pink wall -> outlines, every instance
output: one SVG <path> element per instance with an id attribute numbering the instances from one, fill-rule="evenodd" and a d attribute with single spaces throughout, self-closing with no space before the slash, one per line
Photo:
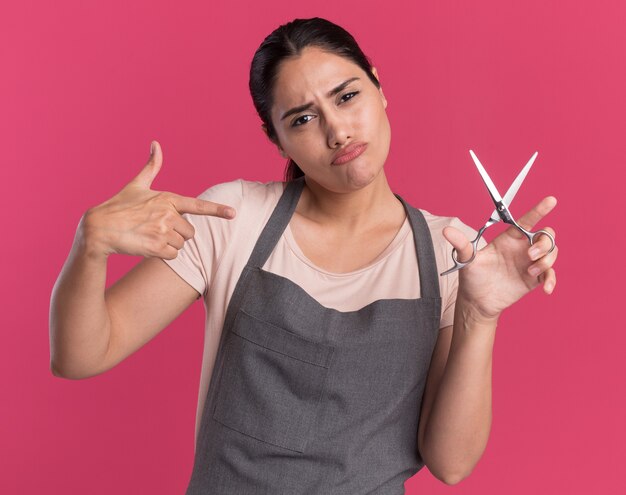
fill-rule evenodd
<path id="1" fill-rule="evenodd" d="M 0 8 L 0 197 L 2 201 L 2 293 L 0 364 L 0 492 L 31 494 L 183 493 L 192 468 L 194 421 L 200 371 L 204 309 L 199 301 L 143 349 L 107 373 L 82 382 L 56 378 L 49 371 L 48 309 L 52 287 L 69 251 L 82 212 L 112 196 L 136 174 L 147 160 L 150 140 L 157 139 L 164 150 L 164 165 L 152 188 L 194 196 L 215 183 L 241 178 L 264 181 L 280 179 L 284 161 L 262 135 L 248 91 L 248 69 L 254 50 L 273 28 L 296 17 L 324 16 L 351 31 L 377 67 L 387 99 L 393 137 L 386 170 L 393 189 L 415 205 L 440 215 L 455 215 L 477 229 L 493 209 L 467 152 L 474 148 L 502 190 L 536 149 L 540 154 L 511 210 L 519 215 L 545 195 L 555 195 L 560 203 L 544 224 L 556 228 L 560 254 L 556 265 L 558 285 L 550 297 L 537 290 L 505 312 L 499 326 L 494 359 L 494 420 L 488 448 L 473 474 L 456 487 L 444 486 L 425 469 L 406 483 L 407 493 L 501 494 L 624 493 L 626 485 L 619 473 L 625 458 L 624 321 L 612 311 L 623 305 L 624 204 L 617 202 L 623 188 L 625 156 L 626 12 L 623 2 L 490 1 L 400 2 L 327 1 L 303 2 L 201 2 L 129 1 L 73 2 L 13 2 Z M 109 260 L 109 285 L 140 259 L 115 255 Z"/>

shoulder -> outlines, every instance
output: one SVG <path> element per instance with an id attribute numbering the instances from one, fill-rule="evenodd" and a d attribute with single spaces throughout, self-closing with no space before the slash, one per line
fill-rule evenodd
<path id="1" fill-rule="evenodd" d="M 205 189 L 197 198 L 226 205 L 235 209 L 236 217 L 230 220 L 225 220 L 219 217 L 205 216 L 197 220 L 204 223 L 216 235 L 225 239 L 236 240 L 240 234 L 245 237 L 252 234 L 265 224 L 283 192 L 282 182 L 278 181 L 263 182 L 239 179 L 217 184 Z"/>
<path id="2" fill-rule="evenodd" d="M 183 217 L 195 227 L 194 241 L 201 256 L 206 256 L 205 265 L 212 266 L 214 271 L 223 264 L 224 253 L 230 253 L 229 258 L 235 257 L 248 249 L 248 245 L 263 226 L 270 215 L 282 192 L 282 182 L 269 182 L 265 183 L 240 179 L 226 182 L 218 183 L 207 188 L 195 197 L 200 199 L 226 205 L 235 209 L 236 213 L 234 219 L 226 219 L 211 215 L 204 215 L 184 213 Z"/>
<path id="3" fill-rule="evenodd" d="M 460 231 L 470 240 L 474 239 L 478 231 L 463 222 L 457 217 L 435 215 L 423 209 L 420 209 L 428 225 L 435 247 L 442 245 L 446 248 L 451 249 L 451 246 L 443 235 L 443 230 L 447 227 L 453 227 Z M 486 243 L 482 237 L 479 243 L 479 248 L 483 247 Z"/>
<path id="4" fill-rule="evenodd" d="M 243 179 L 237 179 L 232 181 L 216 184 L 206 189 L 197 197 L 201 199 L 211 201 L 235 205 L 235 203 L 240 204 L 246 202 L 261 202 L 271 201 L 275 197 L 277 193 L 282 193 L 282 182 L 276 181 L 265 182 L 255 181 L 251 181 Z"/>

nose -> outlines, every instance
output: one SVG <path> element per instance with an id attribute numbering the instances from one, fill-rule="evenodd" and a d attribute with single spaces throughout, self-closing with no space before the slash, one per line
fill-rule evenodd
<path id="1" fill-rule="evenodd" d="M 352 135 L 349 124 L 346 119 L 346 116 L 341 115 L 337 110 L 328 112 L 325 119 L 326 123 L 327 141 L 329 148 L 333 149 L 342 146 L 351 139 Z"/>

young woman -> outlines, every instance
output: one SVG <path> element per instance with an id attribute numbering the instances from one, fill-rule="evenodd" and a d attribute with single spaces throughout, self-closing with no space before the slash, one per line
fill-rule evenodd
<path id="1" fill-rule="evenodd" d="M 391 191 L 384 170 L 391 135 L 385 99 L 376 71 L 348 32 L 324 19 L 293 20 L 272 32 L 255 53 L 250 72 L 250 90 L 266 135 L 288 161 L 287 181 L 264 183 L 240 180 L 211 187 L 195 199 L 149 189 L 164 159 L 159 144 L 153 141 L 151 158 L 140 174 L 112 199 L 87 211 L 81 220 L 71 252 L 55 286 L 51 303 L 51 362 L 54 375 L 77 379 L 105 372 L 144 345 L 202 295 L 207 311 L 204 355 L 197 418 L 195 461 L 187 493 L 355 494 L 368 493 L 403 494 L 403 483 L 425 464 L 436 477 L 451 485 L 469 475 L 485 449 L 491 423 L 491 364 L 496 325 L 502 311 L 541 283 L 546 294 L 554 290 L 557 248 L 549 254 L 550 240 L 543 237 L 532 246 L 513 228 L 483 245 L 472 264 L 444 278 L 438 275 L 452 264 L 451 247 L 455 247 L 461 260 L 470 258 L 474 231 L 455 218 L 440 217 L 413 207 Z M 105 292 L 106 259 L 113 252 L 147 257 Z M 547 197 L 518 221 L 530 229 L 556 205 L 554 197 Z"/>

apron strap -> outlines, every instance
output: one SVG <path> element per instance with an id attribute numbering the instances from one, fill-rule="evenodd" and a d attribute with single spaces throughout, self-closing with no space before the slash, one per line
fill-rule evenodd
<path id="1" fill-rule="evenodd" d="M 403 198 L 397 194 L 394 195 L 402 202 L 410 221 L 413 233 L 418 262 L 418 269 L 420 281 L 420 297 L 435 298 L 441 298 L 439 283 L 439 277 L 431 234 L 427 223 L 421 211 L 405 202 Z"/>
<path id="2" fill-rule="evenodd" d="M 305 183 L 304 176 L 288 182 L 272 214 L 266 224 L 256 243 L 251 255 L 246 266 L 261 268 L 266 262 L 289 222 L 296 207 Z"/>

